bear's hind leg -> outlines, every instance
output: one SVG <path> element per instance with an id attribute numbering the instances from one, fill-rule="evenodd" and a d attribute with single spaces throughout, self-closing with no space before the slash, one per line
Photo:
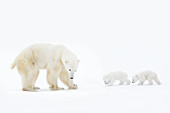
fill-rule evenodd
<path id="1" fill-rule="evenodd" d="M 22 60 L 22 59 L 18 62 L 17 67 L 19 73 L 20 73 L 22 80 L 22 88 L 23 86 L 22 90 L 25 91 L 36 91 L 36 89 L 34 89 L 34 85 L 36 81 L 37 75 L 38 77 L 37 73 L 37 69 L 38 70 L 36 66 L 35 66 L 28 60 Z"/>
<path id="2" fill-rule="evenodd" d="M 32 88 L 37 89 L 41 89 L 39 87 L 35 87 L 35 83 L 37 79 L 39 74 L 39 70 L 35 71 L 37 72 L 36 75 L 33 80 L 34 80 L 34 87 Z"/>
<path id="3" fill-rule="evenodd" d="M 25 75 L 23 75 L 25 74 L 21 75 L 23 88 L 21 89 L 24 91 L 36 91 L 36 89 L 34 87 L 35 82 L 34 81 L 35 74 L 31 73 Z"/>

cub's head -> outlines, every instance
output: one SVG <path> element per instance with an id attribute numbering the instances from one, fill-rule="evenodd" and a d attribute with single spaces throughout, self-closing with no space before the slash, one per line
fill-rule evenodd
<path id="1" fill-rule="evenodd" d="M 62 57 L 62 62 L 65 68 L 69 73 L 70 80 L 71 79 L 75 78 L 74 77 L 75 72 L 77 71 L 80 60 L 78 60 L 76 56 L 71 54 L 70 56 L 69 54 Z"/>
<path id="2" fill-rule="evenodd" d="M 110 83 L 110 77 L 108 75 L 104 75 L 103 78 L 103 80 L 106 85 Z"/>
<path id="3" fill-rule="evenodd" d="M 137 82 L 138 78 L 138 75 L 136 75 L 132 77 L 132 83 L 133 83 Z"/>

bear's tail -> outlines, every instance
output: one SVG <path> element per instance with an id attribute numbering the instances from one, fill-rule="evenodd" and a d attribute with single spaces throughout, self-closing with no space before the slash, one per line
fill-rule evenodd
<path id="1" fill-rule="evenodd" d="M 14 69 L 18 62 L 18 56 L 13 63 L 10 68 L 13 69 Z"/>
<path id="2" fill-rule="evenodd" d="M 13 69 L 14 69 L 14 68 L 16 65 L 16 61 L 14 61 L 10 68 Z"/>

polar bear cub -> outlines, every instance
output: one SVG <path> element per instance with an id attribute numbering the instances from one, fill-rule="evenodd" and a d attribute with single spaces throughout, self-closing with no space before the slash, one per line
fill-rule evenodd
<path id="1" fill-rule="evenodd" d="M 113 72 L 103 76 L 103 80 L 106 85 L 111 86 L 113 85 L 116 80 L 119 80 L 120 81 L 119 85 L 123 85 L 125 82 L 127 86 L 128 85 L 130 84 L 130 80 L 128 80 L 128 76 L 125 72 L 119 71 L 115 71 L 117 72 Z"/>
<path id="2" fill-rule="evenodd" d="M 16 66 L 20 75 L 21 75 L 22 83 L 22 87 L 23 91 L 36 91 L 37 87 L 35 87 L 35 83 L 39 74 L 39 70 L 42 69 L 46 69 L 47 71 L 47 81 L 51 88 L 55 90 L 60 89 L 64 89 L 58 87 L 58 78 L 60 78 L 60 79 L 68 88 L 75 89 L 77 88 L 77 85 L 74 84 L 72 79 L 74 78 L 74 74 L 77 70 L 79 62 L 79 61 L 76 55 L 63 45 L 43 44 L 34 44 L 36 45 L 32 45 L 21 52 L 16 58 L 11 67 L 12 70 L 15 66 Z"/>
<path id="3" fill-rule="evenodd" d="M 146 80 L 149 82 L 149 85 L 153 85 L 153 80 L 159 85 L 162 83 L 159 81 L 156 73 L 152 71 L 144 71 L 142 72 L 141 72 L 132 77 L 132 83 L 134 83 L 138 81 L 139 79 L 139 84 L 137 85 L 143 85 Z"/>

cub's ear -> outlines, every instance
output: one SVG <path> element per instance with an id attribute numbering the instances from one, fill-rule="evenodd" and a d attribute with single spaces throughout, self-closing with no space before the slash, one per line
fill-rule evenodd
<path id="1" fill-rule="evenodd" d="M 70 61 L 65 61 L 66 64 L 70 63 L 68 62 Z"/>

